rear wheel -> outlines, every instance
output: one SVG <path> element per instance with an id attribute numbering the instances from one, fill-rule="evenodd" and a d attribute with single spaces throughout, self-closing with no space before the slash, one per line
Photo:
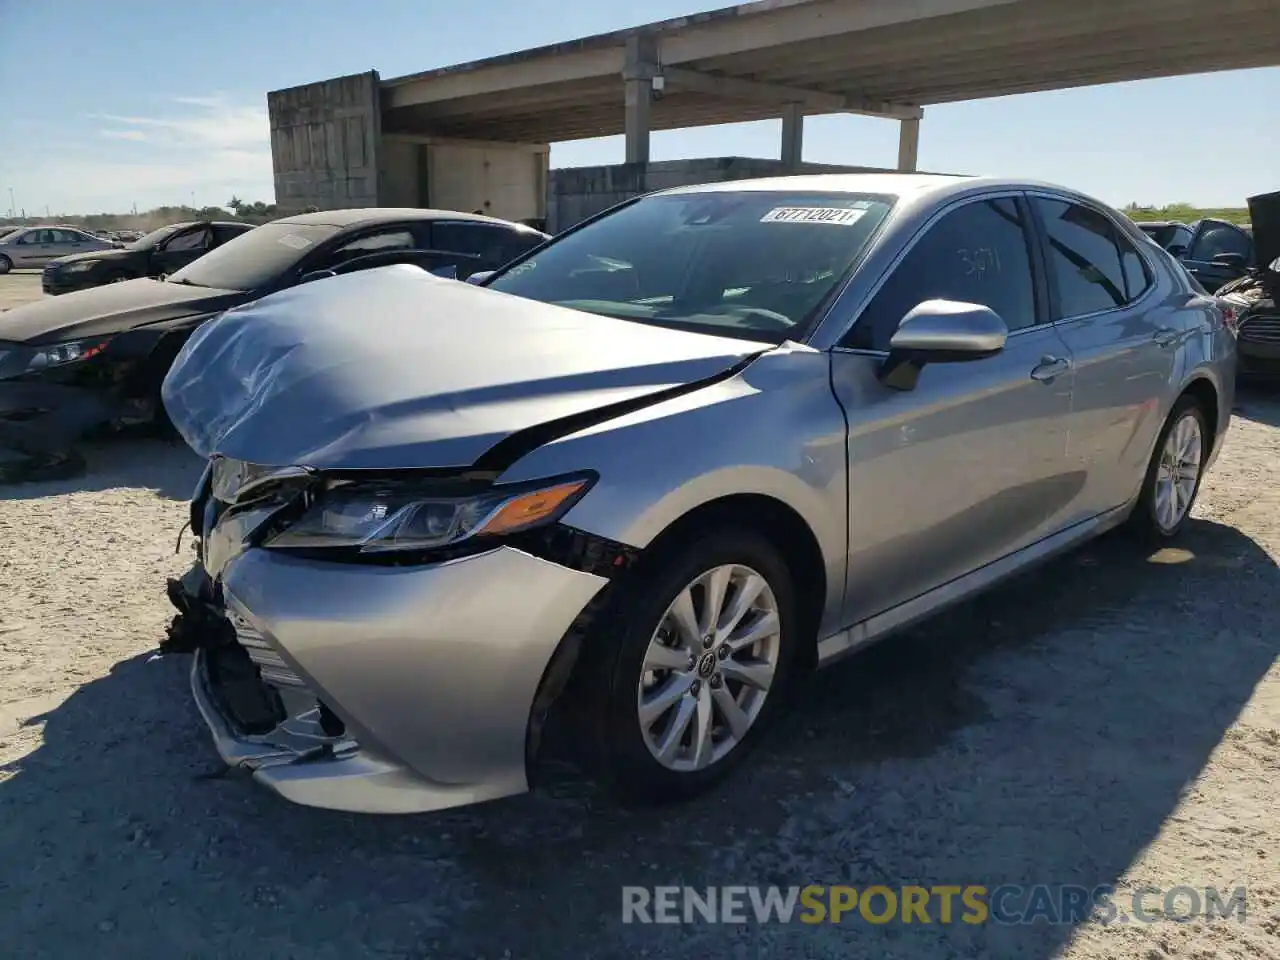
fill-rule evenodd
<path id="1" fill-rule="evenodd" d="M 0 276 L 9 273 L 12 269 L 13 265 L 11 260 L 6 255 L 0 255 Z"/>
<path id="2" fill-rule="evenodd" d="M 598 737 L 596 759 L 598 771 L 624 802 L 648 803 L 683 798 L 702 791 L 729 772 L 749 752 L 778 709 L 795 659 L 797 624 L 792 576 L 777 550 L 764 536 L 739 529 L 719 528 L 651 558 L 620 602 L 595 645 L 586 677 L 591 725 Z"/>
<path id="3" fill-rule="evenodd" d="M 1130 523 L 1138 533 L 1157 540 L 1169 539 L 1177 535 L 1186 523 L 1199 491 L 1210 436 L 1206 418 L 1198 402 L 1190 396 L 1180 399 L 1168 418 L 1155 447 L 1144 482 L 1144 487 Z"/>

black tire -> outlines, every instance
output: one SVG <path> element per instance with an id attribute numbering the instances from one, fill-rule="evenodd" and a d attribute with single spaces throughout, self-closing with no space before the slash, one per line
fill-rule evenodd
<path id="1" fill-rule="evenodd" d="M 1138 502 L 1129 520 L 1129 530 L 1143 539 L 1158 543 L 1174 539 L 1184 528 L 1194 506 L 1203 479 L 1204 461 L 1209 455 L 1211 432 L 1204 412 L 1195 397 L 1183 396 L 1174 406 L 1160 433 L 1152 453 Z M 1171 526 L 1161 522 L 1157 510 L 1157 479 L 1167 440 L 1177 425 L 1186 417 L 1194 418 L 1199 427 L 1201 440 L 1200 462 L 1190 500 L 1185 509 Z"/>
<path id="2" fill-rule="evenodd" d="M 588 761 L 594 772 L 623 804 L 651 804 L 679 800 L 703 792 L 734 769 L 754 747 L 784 701 L 796 661 L 799 620 L 791 574 L 778 549 L 760 533 L 738 527 L 722 526 L 703 530 L 682 542 L 664 545 L 655 555 L 646 556 L 629 581 L 623 584 L 587 645 L 579 678 L 587 729 L 595 734 Z M 660 763 L 646 744 L 638 715 L 638 690 L 650 641 L 675 597 L 702 573 L 730 563 L 749 567 L 764 578 L 773 594 L 781 627 L 775 673 L 758 715 L 739 742 L 727 755 L 698 770 L 679 772 Z"/>
<path id="3" fill-rule="evenodd" d="M 12 262 L 6 255 L 0 255 L 0 275 L 8 274 L 13 268 Z"/>
<path id="4" fill-rule="evenodd" d="M 27 454 L 17 459 L 6 457 L 0 458 L 0 484 L 10 484 L 70 479 L 80 475 L 86 470 L 86 463 L 83 456 L 77 450 L 68 450 L 57 453 L 43 454 Z"/>

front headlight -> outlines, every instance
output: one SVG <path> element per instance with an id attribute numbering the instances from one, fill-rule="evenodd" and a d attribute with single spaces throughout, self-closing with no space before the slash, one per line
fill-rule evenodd
<path id="1" fill-rule="evenodd" d="M 103 352 L 109 343 L 109 339 L 96 338 L 68 342 L 35 348 L 28 357 L 26 371 L 34 371 L 86 360 Z"/>
<path id="2" fill-rule="evenodd" d="M 593 475 L 578 474 L 534 483 L 494 487 L 474 494 L 454 497 L 435 495 L 421 481 L 340 481 L 330 485 L 303 516 L 263 545 L 270 547 L 309 548 L 356 548 L 363 553 L 432 549 L 476 538 L 509 535 L 558 520 L 587 492 L 594 481 Z"/>
<path id="3" fill-rule="evenodd" d="M 85 261 L 75 261 L 62 266 L 62 271 L 68 273 L 82 273 L 90 270 L 99 265 L 101 261 L 97 260 L 89 260 Z"/>

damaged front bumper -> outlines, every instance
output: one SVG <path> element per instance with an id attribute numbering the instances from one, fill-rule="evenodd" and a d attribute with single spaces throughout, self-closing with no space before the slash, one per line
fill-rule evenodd
<path id="1" fill-rule="evenodd" d="M 560 641 L 607 580 L 504 546 L 488 552 L 430 565 L 391 567 L 316 561 L 252 548 L 225 564 L 217 591 L 200 567 L 169 591 L 182 612 L 166 645 L 172 651 L 196 650 L 191 676 L 194 697 L 222 758 L 289 800 L 311 806 L 367 813 L 407 813 L 442 809 L 524 792 L 529 788 L 526 759 L 531 717 L 543 677 Z"/>

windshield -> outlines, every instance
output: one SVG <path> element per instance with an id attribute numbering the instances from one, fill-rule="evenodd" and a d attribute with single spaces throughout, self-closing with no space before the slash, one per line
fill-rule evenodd
<path id="1" fill-rule="evenodd" d="M 843 193 L 786 193 L 767 191 L 714 192 L 650 196 L 562 237 L 483 285 L 521 297 L 628 320 L 777 343 L 803 336 L 821 305 L 842 280 L 892 206 L 892 197 Z"/>
<path id="2" fill-rule="evenodd" d="M 293 267 L 319 244 L 339 231 L 340 227 L 324 224 L 300 224 L 276 221 L 245 232 L 197 259 L 168 278 L 170 282 L 228 290 L 249 291 L 258 289 Z"/>
<path id="3" fill-rule="evenodd" d="M 155 230 L 129 244 L 129 248 L 135 250 L 149 249 L 154 247 L 167 237 L 186 224 L 171 224 Z"/>

